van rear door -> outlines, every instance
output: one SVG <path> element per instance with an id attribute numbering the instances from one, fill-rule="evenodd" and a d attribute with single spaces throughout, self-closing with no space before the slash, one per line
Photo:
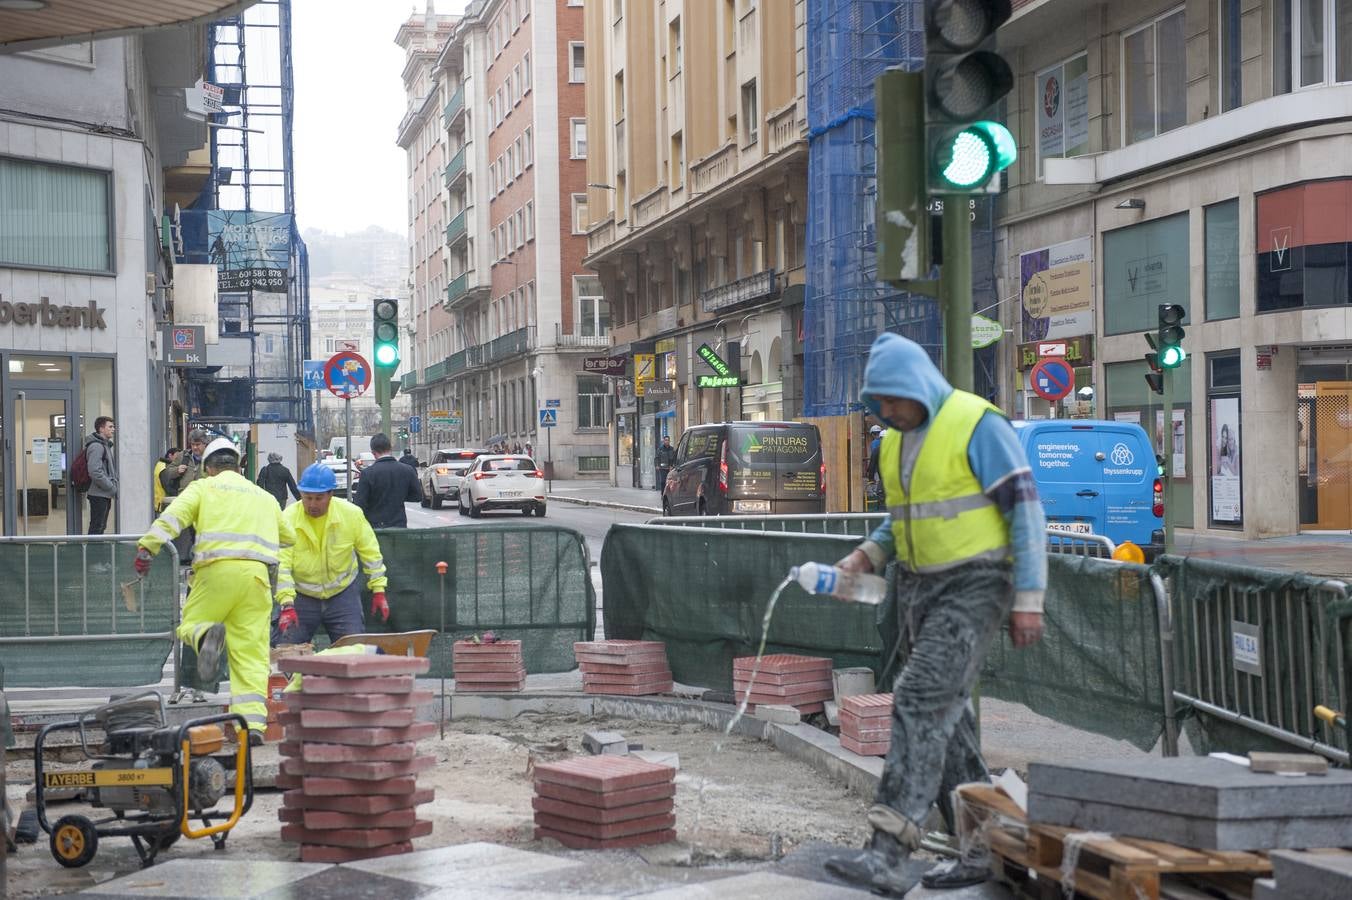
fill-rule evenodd
<path id="1" fill-rule="evenodd" d="M 819 433 L 815 425 L 800 423 L 772 423 L 738 424 L 729 427 L 728 448 L 730 513 L 739 514 L 798 514 L 823 512 L 824 506 L 821 477 L 822 456 Z"/>
<path id="2" fill-rule="evenodd" d="M 1163 525 L 1153 514 L 1154 482 L 1158 473 L 1155 456 L 1144 431 L 1138 425 L 1105 423 L 1100 430 L 1105 458 L 1102 463 L 1105 524 L 1103 533 L 1119 544 L 1128 539 L 1144 548 L 1152 544 L 1152 533 Z"/>
<path id="3" fill-rule="evenodd" d="M 1075 533 L 1104 533 L 1105 503 L 1102 468 L 1098 456 L 1102 451 L 1102 437 L 1093 427 L 1049 422 L 1021 423 L 1020 432 L 1046 516 L 1048 528 Z"/>

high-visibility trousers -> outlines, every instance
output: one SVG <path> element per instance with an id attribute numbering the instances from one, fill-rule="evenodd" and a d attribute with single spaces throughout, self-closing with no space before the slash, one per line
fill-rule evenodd
<path id="1" fill-rule="evenodd" d="M 265 731 L 267 726 L 267 686 L 270 669 L 269 629 L 273 600 L 267 568 L 262 562 L 225 559 L 195 569 L 177 636 L 195 649 L 212 624 L 223 623 L 226 629 L 226 646 L 231 688 L 230 711 L 243 717 L 251 730 Z"/>

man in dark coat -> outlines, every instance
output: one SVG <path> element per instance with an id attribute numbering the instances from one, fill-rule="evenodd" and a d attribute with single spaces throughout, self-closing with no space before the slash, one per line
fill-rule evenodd
<path id="1" fill-rule="evenodd" d="M 412 454 L 411 450 L 406 448 L 402 456 L 400 457 L 399 462 L 416 470 L 418 467 L 418 462 L 416 457 Z"/>
<path id="2" fill-rule="evenodd" d="M 376 460 L 364 469 L 354 491 L 354 503 L 361 509 L 372 528 L 407 528 L 406 502 L 421 502 L 423 495 L 417 471 L 399 462 L 392 454 L 392 444 L 384 433 L 371 437 L 370 448 Z"/>
<path id="3" fill-rule="evenodd" d="M 299 500 L 300 494 L 294 478 L 290 471 L 282 462 L 281 454 L 274 452 L 268 454 L 268 464 L 260 470 L 256 483 L 273 496 L 284 509 L 286 505 L 286 498 L 288 490 L 294 499 Z"/>

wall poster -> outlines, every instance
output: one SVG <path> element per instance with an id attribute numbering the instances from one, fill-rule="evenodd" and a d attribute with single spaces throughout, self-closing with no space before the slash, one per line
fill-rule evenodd
<path id="1" fill-rule="evenodd" d="M 1237 525 L 1242 523 L 1239 397 L 1220 397 L 1210 399 L 1211 518 L 1214 522 Z"/>
<path id="2" fill-rule="evenodd" d="M 1173 453 L 1172 468 L 1172 477 L 1178 479 L 1187 478 L 1186 453 L 1187 448 L 1186 437 L 1186 410 L 1176 407 L 1172 410 L 1173 428 L 1173 436 L 1172 449 Z M 1158 454 L 1164 455 L 1163 422 L 1163 410 L 1155 410 L 1155 447 Z"/>

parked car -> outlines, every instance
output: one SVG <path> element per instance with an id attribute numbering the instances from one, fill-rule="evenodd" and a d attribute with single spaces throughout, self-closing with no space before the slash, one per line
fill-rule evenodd
<path id="1" fill-rule="evenodd" d="M 662 499 L 663 515 L 787 514 L 813 514 L 825 512 L 826 470 L 821 451 L 820 434 L 816 425 L 792 422 L 741 422 L 694 426 L 686 431 L 677 445 L 675 465 L 668 476 Z"/>
<path id="2" fill-rule="evenodd" d="M 438 449 L 434 454 L 430 464 L 420 470 L 424 499 L 421 505 L 439 509 L 446 500 L 458 500 L 461 479 L 477 457 L 488 453 L 488 450 L 461 448 Z"/>
<path id="3" fill-rule="evenodd" d="M 330 457 L 321 461 L 334 472 L 337 484 L 334 494 L 346 497 L 348 493 L 348 461 L 337 457 Z M 353 484 L 358 479 L 359 474 L 353 462 Z"/>
<path id="4" fill-rule="evenodd" d="M 457 501 L 459 513 L 478 518 L 485 510 L 508 509 L 519 510 L 525 515 L 545 516 L 547 507 L 544 486 L 544 474 L 532 458 L 522 455 L 482 455 L 477 457 L 462 478 Z"/>
<path id="5" fill-rule="evenodd" d="M 1050 529 L 1075 534 L 1104 535 L 1117 544 L 1130 540 L 1140 546 L 1149 560 L 1163 551 L 1164 498 L 1156 454 L 1143 428 L 1136 423 L 1105 420 L 1057 419 L 1014 422 L 1017 434 L 1029 461 Z"/>

